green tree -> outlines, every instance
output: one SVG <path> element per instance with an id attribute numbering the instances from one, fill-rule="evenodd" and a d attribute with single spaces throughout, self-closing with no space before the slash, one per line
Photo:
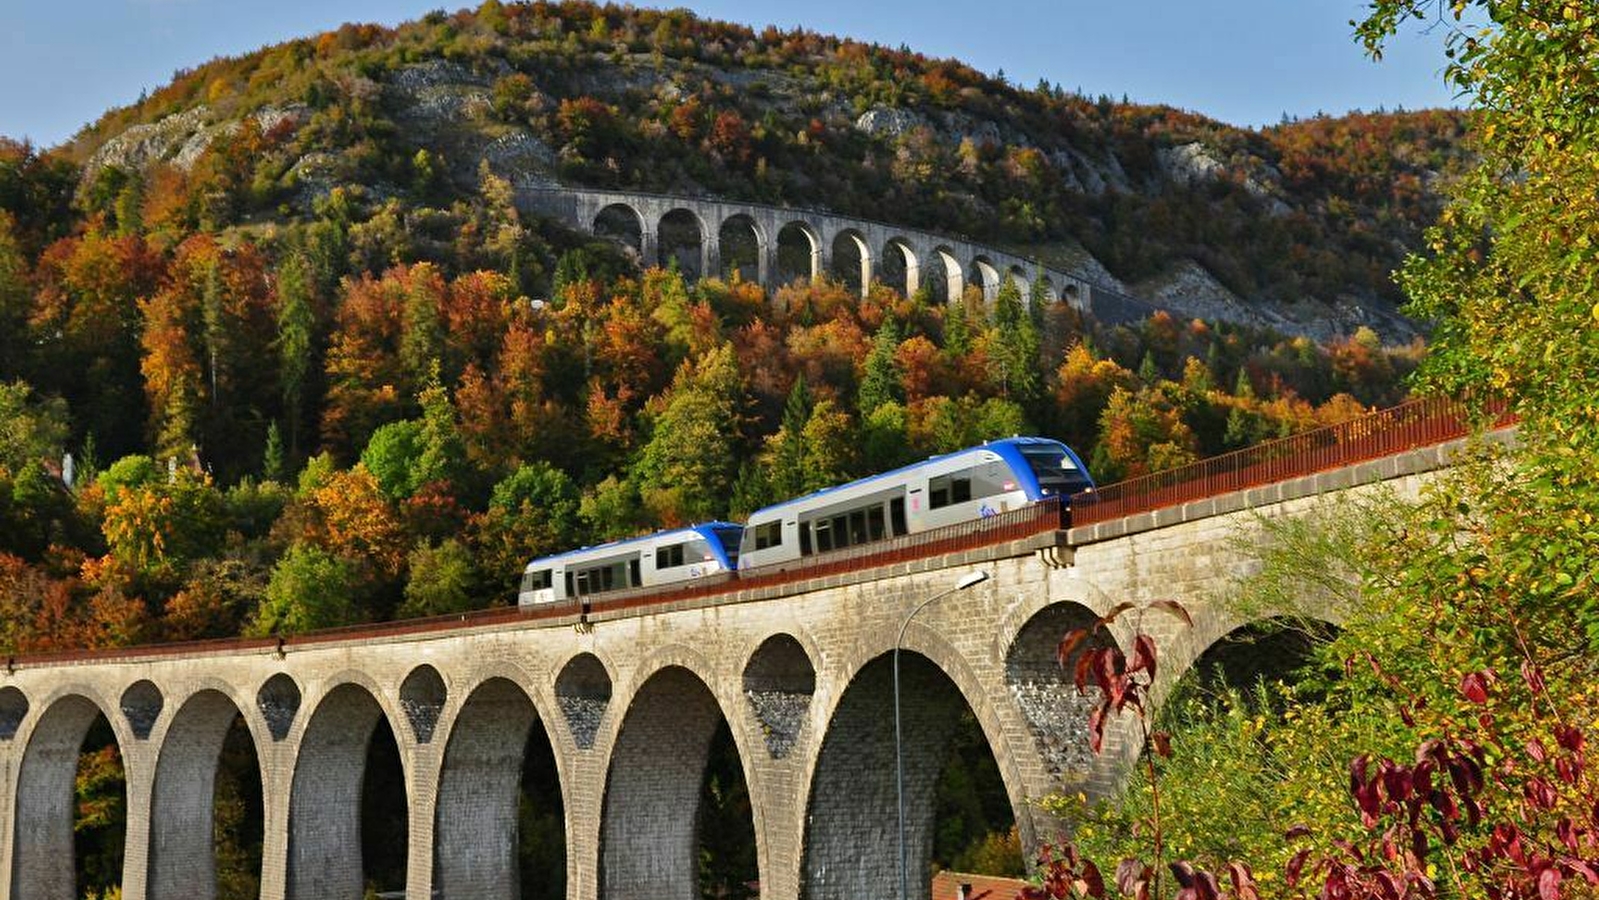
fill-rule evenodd
<path id="1" fill-rule="evenodd" d="M 451 537 L 437 546 L 422 543 L 412 550 L 408 558 L 409 574 L 404 591 L 405 599 L 398 612 L 399 617 L 432 616 L 469 610 L 478 605 L 479 587 L 472 554 L 463 543 Z"/>
<path id="2" fill-rule="evenodd" d="M 895 360 L 900 341 L 899 329 L 892 320 L 885 320 L 875 336 L 873 346 L 865 362 L 863 375 L 858 391 L 857 409 L 862 419 L 866 419 L 885 403 L 904 402 L 904 390 Z"/>
<path id="3" fill-rule="evenodd" d="M 580 542 L 580 498 L 577 486 L 565 473 L 542 461 L 523 465 L 493 487 L 486 512 L 474 521 L 473 542 L 481 567 L 497 596 L 508 596 L 526 563 L 534 558 L 577 546 Z"/>
<path id="4" fill-rule="evenodd" d="M 30 466 L 47 460 L 55 461 L 61 458 L 68 432 L 67 407 L 61 399 L 41 400 L 34 397 L 31 387 L 24 381 L 0 383 L 0 467 L 15 474 Z"/>
<path id="5" fill-rule="evenodd" d="M 709 520 L 724 512 L 737 469 L 734 448 L 740 432 L 739 409 L 743 392 L 733 348 L 725 344 L 680 367 L 659 414 L 654 418 L 650 440 L 643 448 L 633 470 L 646 505 L 666 524 Z"/>
<path id="6" fill-rule="evenodd" d="M 249 628 L 250 633 L 257 635 L 294 635 L 318 629 L 354 623 L 359 620 L 358 577 L 352 564 L 312 544 L 294 543 L 273 569 L 264 600 Z"/>
<path id="7" fill-rule="evenodd" d="M 313 357 L 315 320 L 312 299 L 311 273 L 304 255 L 292 252 L 279 267 L 277 274 L 277 330 L 276 343 L 282 404 L 288 432 L 287 457 L 292 460 L 300 459 L 300 429 L 306 415 L 305 403 L 314 365 Z"/>
<path id="8" fill-rule="evenodd" d="M 359 459 L 373 475 L 386 496 L 392 500 L 408 497 L 416 490 L 413 473 L 417 471 L 421 448 L 422 423 L 416 420 L 405 420 L 382 425 L 374 432 Z"/>
<path id="9" fill-rule="evenodd" d="M 802 372 L 796 378 L 786 400 L 779 431 L 768 440 L 768 483 L 770 495 L 779 499 L 797 496 L 804 492 L 805 482 L 803 430 L 811 418 L 813 401 L 804 376 Z"/>

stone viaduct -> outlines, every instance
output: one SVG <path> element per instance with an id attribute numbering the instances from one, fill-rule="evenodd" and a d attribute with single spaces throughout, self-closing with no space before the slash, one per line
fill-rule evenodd
<path id="1" fill-rule="evenodd" d="M 674 259 L 688 278 L 734 275 L 772 289 L 796 279 L 831 275 L 864 294 L 874 280 L 909 295 L 925 284 L 937 303 L 960 297 L 968 285 L 978 288 L 991 303 L 1004 279 L 1012 279 L 1027 299 L 1037 278 L 1043 299 L 1064 300 L 1108 323 L 1146 317 L 1155 307 L 1103 283 L 1109 277 L 1101 274 L 1093 278 L 963 239 L 823 211 L 719 199 L 566 187 L 534 186 L 519 190 L 518 203 L 526 210 L 560 220 L 577 229 L 619 241 L 632 250 L 644 265 L 666 265 Z"/>
<path id="2" fill-rule="evenodd" d="M 952 552 L 655 603 L 486 620 L 162 650 L 134 649 L 68 659 L 15 659 L 0 674 L 0 900 L 68 900 L 74 893 L 72 779 L 87 727 L 103 714 L 126 760 L 128 809 L 123 894 L 128 900 L 214 898 L 213 791 L 223 733 L 241 716 L 258 754 L 264 805 L 263 898 L 353 900 L 362 896 L 359 802 L 367 744 L 381 720 L 394 732 L 408 788 L 408 897 L 515 898 L 517 797 L 524 745 L 531 730 L 542 730 L 552 747 L 564 810 L 567 896 L 573 900 L 694 900 L 696 807 L 713 730 L 727 723 L 749 789 L 763 898 L 848 900 L 897 894 L 897 844 L 889 661 L 903 620 L 921 602 L 979 567 L 992 578 L 931 604 L 907 626 L 902 664 L 911 873 L 926 873 L 932 842 L 934 786 L 954 720 L 969 711 L 990 747 L 1026 845 L 1056 834 L 1030 801 L 1060 789 L 1100 794 L 1113 787 L 1132 739 L 1112 731 L 1106 756 L 1090 755 L 1083 735 L 1084 707 L 1053 658 L 1062 633 L 1121 602 L 1179 599 L 1195 616 L 1192 628 L 1157 614 L 1144 623 L 1159 641 L 1165 688 L 1220 638 L 1249 623 L 1224 600 L 1253 561 L 1240 540 L 1267 517 L 1305 515 L 1352 493 L 1387 489 L 1406 496 L 1448 460 L 1451 444 L 1434 445 L 1071 529 L 1050 528 Z M 925 879 L 914 879 L 913 897 L 927 897 Z"/>

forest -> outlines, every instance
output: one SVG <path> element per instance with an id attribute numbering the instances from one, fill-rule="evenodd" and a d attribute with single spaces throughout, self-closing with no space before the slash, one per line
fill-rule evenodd
<path id="1" fill-rule="evenodd" d="M 1049 84 L 1026 90 L 958 63 L 799 31 L 753 31 L 684 14 L 578 3 L 489 3 L 392 28 L 358 25 L 199 66 L 49 151 L 0 138 L 0 651 L 6 654 L 304 630 L 514 603 L 513 581 L 532 556 L 676 524 L 738 516 L 766 503 L 1000 435 L 1047 434 L 1078 448 L 1102 484 L 1353 417 L 1424 389 L 1527 394 L 1551 434 L 1586 448 L 1592 424 L 1552 361 L 1592 323 L 1560 265 L 1460 286 L 1482 261 L 1481 236 L 1523 222 L 1458 212 L 1458 198 L 1486 195 L 1465 132 L 1480 112 L 1369 113 L 1242 131 L 1178 110 L 1081 97 Z M 1368 744 L 1401 759 L 1417 729 L 1379 713 L 1399 678 L 1435 709 L 1456 709 L 1464 665 L 1509 683 L 1523 661 L 1481 642 L 1518 633 L 1493 614 L 1531 580 L 1531 610 L 1570 627 L 1526 652 L 1537 672 L 1586 653 L 1592 516 L 1582 463 L 1551 449 L 1513 489 L 1491 478 L 1454 486 L 1395 527 L 1364 519 L 1331 538 L 1284 532 L 1267 552 L 1259 593 L 1330 571 L 1354 580 L 1341 598 L 1371 613 L 1316 649 L 1306 686 L 1173 702 L 1174 760 L 1161 763 L 1170 802 L 1185 811 L 1168 847 L 1217 872 L 1243 856 L 1278 873 L 1296 857 L 1279 838 L 1291 815 L 1318 822 L 1316 865 L 1334 867 L 1349 749 Z M 1424 248 L 1446 262 L 1404 267 L 1415 320 L 1436 324 L 1435 347 L 1390 343 L 1367 327 L 1328 342 L 1164 313 L 1113 328 L 1008 284 L 991 303 L 974 293 L 945 305 L 873 284 L 865 296 L 826 279 L 767 290 L 733 276 L 696 281 L 517 210 L 515 173 L 487 161 L 483 146 L 524 133 L 551 151 L 544 174 L 585 185 L 717 194 L 854 211 L 902 209 L 906 224 L 978 237 L 1050 258 L 1081 245 L 1130 282 L 1195 259 L 1237 294 L 1261 303 L 1397 302 L 1393 270 Z M 1001 869 L 1019 865 L 1014 838 L 988 831 L 994 788 L 980 748 L 940 792 L 952 822 L 938 858 Z M 78 784 L 86 890 L 110 890 L 118 878 L 120 767 L 113 747 L 86 753 Z M 1089 819 L 1074 845 L 1104 861 L 1144 854 L 1158 795 L 1135 783 L 1117 807 L 1062 810 Z M 463 72 L 491 98 L 445 126 L 417 119 L 396 88 L 419 71 Z M 202 108 L 216 130 L 192 153 L 141 159 L 119 149 L 118 135 Z M 224 869 L 250 892 L 249 782 L 223 780 Z M 1502 299 L 1533 289 L 1571 300 L 1533 320 L 1540 360 L 1499 328 L 1533 314 Z M 1262 809 L 1291 752 L 1311 742 L 1315 790 Z M 1174 179 L 1164 151 L 1198 142 L 1222 165 L 1210 179 Z M 745 845 L 736 827 L 707 858 L 707 886 L 736 884 Z M 706 787 L 732 823 L 740 806 L 736 759 L 718 759 Z M 1458 513 L 1507 550 L 1470 558 L 1443 536 Z M 886 136 L 856 127 L 863 113 L 910 109 L 921 123 Z M 1395 674 L 1338 678 L 1341 661 L 1366 651 Z M 1220 782 L 1207 772 L 1237 747 L 1260 751 Z M 560 821 L 526 807 L 522 835 L 534 843 Z M 1539 727 L 1504 693 L 1517 740 Z M 530 751 L 526 783 L 547 779 L 544 757 Z M 395 835 L 372 833 L 373 856 L 394 855 Z M 1525 509 L 1551 509 L 1529 533 L 1514 523 Z M 1581 216 L 1570 196 L 1533 211 Z M 1564 859 L 1591 858 L 1588 825 Z M 1441 213 L 1459 229 L 1422 235 Z"/>

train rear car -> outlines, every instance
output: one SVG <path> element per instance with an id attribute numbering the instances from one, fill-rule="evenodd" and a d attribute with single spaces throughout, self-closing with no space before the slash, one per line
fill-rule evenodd
<path id="1" fill-rule="evenodd" d="M 734 523 L 714 522 L 603 544 L 534 560 L 525 567 L 517 602 L 523 606 L 589 597 L 632 589 L 670 585 L 736 570 L 742 527 Z"/>

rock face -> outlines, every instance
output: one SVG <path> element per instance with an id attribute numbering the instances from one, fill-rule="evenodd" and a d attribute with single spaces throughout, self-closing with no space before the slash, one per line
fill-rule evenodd
<path id="1" fill-rule="evenodd" d="M 132 126 L 100 147 L 91 157 L 85 168 L 86 178 L 107 165 L 131 171 L 142 170 L 155 163 L 166 162 L 183 171 L 189 171 L 218 137 L 236 134 L 243 125 L 237 120 L 212 123 L 213 113 L 209 107 L 203 105 L 168 116 L 154 123 Z M 264 106 L 251 115 L 263 133 L 284 128 L 296 129 L 309 120 L 311 110 L 303 104 L 292 104 L 282 107 Z"/>
<path id="2" fill-rule="evenodd" d="M 1184 186 L 1226 179 L 1235 179 L 1252 195 L 1266 203 L 1267 211 L 1274 216 L 1286 215 L 1292 210 L 1273 190 L 1271 185 L 1251 174 L 1239 179 L 1200 142 L 1193 142 L 1155 151 L 1157 160 L 1164 177 L 1172 183 Z M 1280 181 L 1280 174 L 1271 169 L 1260 173 L 1273 183 Z"/>
<path id="3" fill-rule="evenodd" d="M 1279 304 L 1245 302 L 1196 262 L 1188 260 L 1171 273 L 1137 284 L 1132 293 L 1157 307 L 1165 309 L 1182 319 L 1198 318 L 1272 328 L 1284 333 L 1302 335 L 1323 341 L 1346 337 L 1361 327 L 1369 327 L 1389 342 L 1404 343 L 1420 334 L 1416 324 L 1402 316 L 1351 300 L 1332 305 L 1310 302 Z"/>

